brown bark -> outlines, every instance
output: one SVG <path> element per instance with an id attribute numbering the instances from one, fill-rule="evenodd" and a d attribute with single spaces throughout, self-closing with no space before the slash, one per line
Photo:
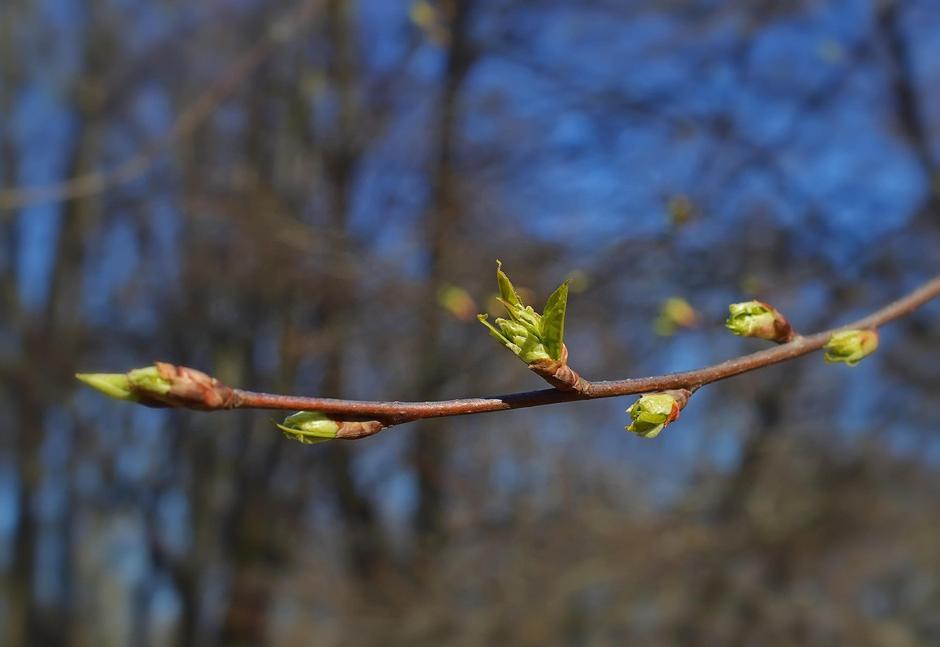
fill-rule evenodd
<path id="1" fill-rule="evenodd" d="M 432 197 L 425 219 L 425 242 L 427 253 L 426 291 L 423 300 L 417 355 L 419 359 L 414 382 L 415 393 L 437 393 L 447 367 L 441 356 L 440 341 L 441 311 L 436 302 L 436 295 L 450 268 L 448 256 L 455 243 L 460 217 L 455 176 L 455 151 L 459 134 L 458 112 L 461 86 L 474 58 L 469 36 L 470 18 L 474 0 L 456 0 L 443 6 L 450 8 L 447 30 L 449 41 L 436 129 L 435 156 L 431 182 Z M 412 462 L 417 480 L 417 505 L 414 520 L 419 555 L 427 557 L 432 549 L 443 541 L 444 513 L 444 472 L 446 468 L 447 439 L 430 425 L 416 434 L 412 451 Z"/>

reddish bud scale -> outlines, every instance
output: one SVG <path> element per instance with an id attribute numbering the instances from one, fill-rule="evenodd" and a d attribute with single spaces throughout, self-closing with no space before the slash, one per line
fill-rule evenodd
<path id="1" fill-rule="evenodd" d="M 668 390 L 661 392 L 672 396 L 675 401 L 673 407 L 672 411 L 666 422 L 667 425 L 678 418 L 682 409 L 687 405 L 688 401 L 692 394 L 690 390 L 686 389 L 676 389 L 674 390 Z"/>
<path id="2" fill-rule="evenodd" d="M 581 376 L 567 364 L 568 354 L 567 347 L 563 343 L 561 351 L 561 356 L 559 360 L 545 359 L 535 361 L 528 364 L 528 368 L 545 380 L 555 388 L 562 391 L 573 391 L 579 393 L 588 393 L 591 384 Z"/>
<path id="3" fill-rule="evenodd" d="M 377 434 L 387 426 L 379 421 L 373 420 L 371 421 L 337 421 L 339 427 L 336 434 L 336 439 L 358 439 Z"/>
<path id="4" fill-rule="evenodd" d="M 786 343 L 790 341 L 795 337 L 795 333 L 786 318 L 775 308 L 771 305 L 765 302 L 759 302 L 774 314 L 774 337 L 770 340 L 779 343 Z"/>
<path id="5" fill-rule="evenodd" d="M 155 362 L 159 375 L 170 383 L 170 390 L 165 395 L 145 390 L 138 390 L 137 394 L 144 405 L 157 407 L 170 406 L 179 406 L 202 410 L 230 409 L 239 405 L 238 397 L 234 390 L 215 378 L 195 369 L 162 362 Z"/>

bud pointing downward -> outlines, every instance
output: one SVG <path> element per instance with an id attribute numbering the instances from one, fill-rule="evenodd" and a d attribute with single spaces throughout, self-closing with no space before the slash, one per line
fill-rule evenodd
<path id="1" fill-rule="evenodd" d="M 850 366 L 854 366 L 862 359 L 873 353 L 877 349 L 879 342 L 879 337 L 876 329 L 868 330 L 845 330 L 834 333 L 824 348 L 826 350 L 825 357 L 826 362 L 843 362 Z"/>
<path id="2" fill-rule="evenodd" d="M 626 410 L 631 417 L 633 422 L 625 428 L 631 432 L 646 438 L 656 438 L 665 427 L 679 417 L 680 412 L 688 402 L 691 392 L 685 389 L 679 389 L 644 395 Z"/>
<path id="3" fill-rule="evenodd" d="M 301 411 L 288 416 L 282 423 L 276 425 L 286 437 L 305 444 L 312 444 L 319 443 L 334 439 L 358 439 L 373 435 L 383 430 L 387 425 L 375 420 L 357 421 L 334 420 L 322 412 L 312 411 Z"/>
<path id="4" fill-rule="evenodd" d="M 793 339 L 794 334 L 790 325 L 783 315 L 772 306 L 760 301 L 752 301 L 730 304 L 729 309 L 730 315 L 726 322 L 726 326 L 734 335 L 759 338 L 780 343 L 784 343 Z"/>
<path id="5" fill-rule="evenodd" d="M 282 424 L 276 425 L 287 437 L 302 443 L 309 444 L 319 443 L 335 439 L 339 428 L 339 424 L 322 413 L 309 411 L 301 411 L 286 417 Z"/>

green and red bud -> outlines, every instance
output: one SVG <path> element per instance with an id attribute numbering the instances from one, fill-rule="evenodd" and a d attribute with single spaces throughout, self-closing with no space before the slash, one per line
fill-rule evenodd
<path id="1" fill-rule="evenodd" d="M 324 413 L 309 411 L 301 411 L 286 417 L 282 423 L 276 425 L 283 433 L 288 438 L 307 444 L 321 443 L 336 438 L 340 423 L 329 418 Z"/>
<path id="2" fill-rule="evenodd" d="M 313 444 L 335 439 L 357 439 L 376 434 L 387 426 L 379 421 L 349 421 L 333 419 L 321 412 L 311 411 L 301 411 L 286 417 L 282 423 L 276 425 L 287 438 L 306 444 Z"/>
<path id="3" fill-rule="evenodd" d="M 124 374 L 76 374 L 77 379 L 111 397 L 154 407 L 174 406 L 208 410 L 232 408 L 238 404 L 238 398 L 236 392 L 218 380 L 196 369 L 156 361 L 153 366 L 132 370 Z"/>
<path id="4" fill-rule="evenodd" d="M 853 366 L 876 350 L 879 344 L 879 336 L 877 330 L 873 329 L 859 330 L 850 329 L 834 333 L 824 347 L 825 351 L 825 360 L 830 363 L 840 362 Z"/>
<path id="5" fill-rule="evenodd" d="M 758 338 L 781 343 L 791 341 L 795 335 L 789 323 L 783 315 L 772 306 L 760 301 L 752 301 L 730 304 L 729 309 L 730 315 L 726 322 L 726 327 L 735 335 Z"/>
<path id="6" fill-rule="evenodd" d="M 644 438 L 656 438 L 665 427 L 678 418 L 681 411 L 686 405 L 692 393 L 686 389 L 677 389 L 643 395 L 626 410 L 631 417 L 632 421 L 625 429 Z"/>

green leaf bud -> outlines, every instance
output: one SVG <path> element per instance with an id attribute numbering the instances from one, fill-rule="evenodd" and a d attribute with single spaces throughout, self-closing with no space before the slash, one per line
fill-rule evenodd
<path id="1" fill-rule="evenodd" d="M 313 444 L 335 439 L 340 428 L 340 423 L 319 412 L 301 411 L 286 417 L 282 423 L 276 425 L 286 437 L 307 444 Z"/>
<path id="2" fill-rule="evenodd" d="M 114 398 L 130 401 L 153 407 L 183 407 L 205 410 L 232 408 L 238 404 L 237 392 L 211 376 L 192 368 L 157 361 L 153 366 L 132 370 L 125 374 L 76 374 L 77 379 Z"/>
<path id="3" fill-rule="evenodd" d="M 486 326 L 490 334 L 508 349 L 518 356 L 521 352 L 521 347 L 504 334 L 501 329 L 496 327 L 488 321 L 488 316 L 485 314 L 480 314 L 476 316 L 480 322 L 485 326 Z M 497 322 L 501 321 L 498 318 Z"/>
<path id="4" fill-rule="evenodd" d="M 759 338 L 780 343 L 790 341 L 794 336 L 790 325 L 780 312 L 768 304 L 760 301 L 752 301 L 730 304 L 729 309 L 730 315 L 726 322 L 726 326 L 734 335 Z"/>
<path id="5" fill-rule="evenodd" d="M 680 389 L 643 395 L 626 410 L 633 421 L 625 429 L 644 438 L 656 438 L 664 428 L 678 417 L 680 412 L 687 402 L 691 394 L 688 390 Z"/>
<path id="6" fill-rule="evenodd" d="M 876 350 L 879 344 L 879 336 L 877 331 L 873 329 L 867 330 L 845 330 L 834 333 L 824 347 L 825 351 L 825 360 L 830 363 L 840 362 L 853 366 Z"/>
<path id="7" fill-rule="evenodd" d="M 495 322 L 501 333 L 513 343 L 521 347 L 532 334 L 525 326 L 513 321 L 501 318 L 497 318 Z"/>

